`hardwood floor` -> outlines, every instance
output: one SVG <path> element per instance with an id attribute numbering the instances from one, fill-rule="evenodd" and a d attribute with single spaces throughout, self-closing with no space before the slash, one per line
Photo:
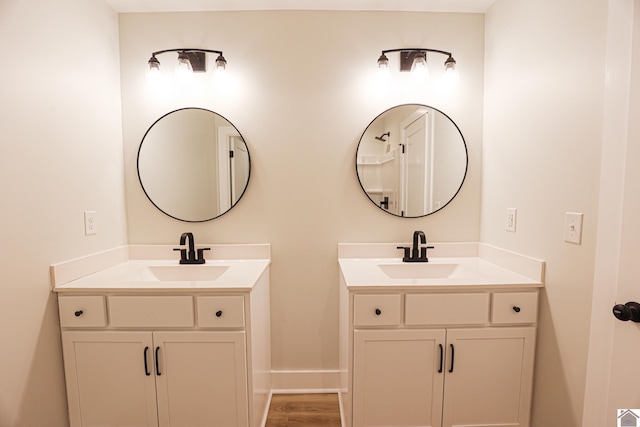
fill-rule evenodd
<path id="1" fill-rule="evenodd" d="M 301 427 L 305 426 L 310 427 L 314 426 L 341 427 L 338 394 L 273 394 L 265 427 Z"/>

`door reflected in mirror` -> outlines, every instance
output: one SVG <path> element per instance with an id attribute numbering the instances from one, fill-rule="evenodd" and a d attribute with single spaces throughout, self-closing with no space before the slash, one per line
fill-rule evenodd
<path id="1" fill-rule="evenodd" d="M 164 213 L 176 219 L 189 222 L 200 222 L 213 219 L 227 212 L 240 200 L 246 189 L 250 175 L 250 159 L 247 146 L 242 136 L 235 126 L 220 115 L 208 110 L 199 108 L 186 108 L 171 112 L 161 117 L 149 128 L 143 138 L 139 148 L 137 164 L 139 180 L 146 195 L 153 204 Z"/>
<path id="2" fill-rule="evenodd" d="M 407 104 L 394 107 L 382 113 L 371 122 L 364 132 L 359 143 L 356 155 L 356 166 L 358 178 L 361 186 L 369 198 L 377 207 L 393 215 L 404 217 L 419 217 L 431 214 L 445 207 L 458 193 L 465 179 L 468 165 L 468 153 L 464 138 L 457 125 L 445 114 L 434 108 L 419 104 Z"/>

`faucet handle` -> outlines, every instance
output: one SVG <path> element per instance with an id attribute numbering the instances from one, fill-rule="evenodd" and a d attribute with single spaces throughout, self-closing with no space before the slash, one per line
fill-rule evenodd
<path id="1" fill-rule="evenodd" d="M 421 249 L 420 258 L 425 261 L 428 262 L 427 253 L 427 249 L 434 249 L 434 246 L 423 246 Z"/>
<path id="2" fill-rule="evenodd" d="M 187 253 L 187 249 L 183 246 L 178 248 L 173 248 L 173 251 L 180 251 L 182 260 L 183 259 L 186 259 Z"/>
<path id="3" fill-rule="evenodd" d="M 198 248 L 196 249 L 197 253 L 196 261 L 203 264 L 206 262 L 204 258 L 204 251 L 207 250 L 211 250 L 211 248 L 207 247 L 205 248 Z"/>
<path id="4" fill-rule="evenodd" d="M 399 249 L 404 250 L 404 254 L 403 261 L 410 258 L 410 252 L 411 248 L 409 247 L 398 246 L 397 249 Z"/>

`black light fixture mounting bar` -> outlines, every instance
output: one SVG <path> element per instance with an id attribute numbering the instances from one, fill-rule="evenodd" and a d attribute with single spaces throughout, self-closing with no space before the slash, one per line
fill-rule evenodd
<path id="1" fill-rule="evenodd" d="M 438 53 L 451 57 L 453 53 L 445 51 L 436 49 L 424 48 L 397 48 L 399 49 L 395 49 L 383 50 L 382 53 L 383 54 L 394 52 L 431 52 Z"/>

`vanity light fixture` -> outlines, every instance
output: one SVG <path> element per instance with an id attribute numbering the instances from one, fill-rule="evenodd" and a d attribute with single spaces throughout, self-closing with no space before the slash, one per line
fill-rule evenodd
<path id="1" fill-rule="evenodd" d="M 425 48 L 401 48 L 397 49 L 383 50 L 377 62 L 380 69 L 388 69 L 389 65 L 389 60 L 386 54 L 393 52 L 400 52 L 400 71 L 411 71 L 415 74 L 426 76 L 428 75 L 427 58 L 427 53 L 437 53 L 447 56 L 444 65 L 446 73 L 456 73 L 456 62 L 451 52 L 441 50 Z"/>
<path id="2" fill-rule="evenodd" d="M 160 62 L 157 58 L 157 55 L 169 52 L 177 52 L 178 54 L 177 72 L 189 74 L 192 72 L 206 72 L 206 53 L 214 53 L 218 55 L 215 61 L 216 69 L 221 70 L 226 69 L 227 62 L 223 55 L 222 51 L 206 49 L 192 48 L 181 48 L 179 49 L 170 49 L 153 52 L 151 57 L 148 61 L 149 72 L 154 73 L 158 73 L 160 70 Z"/>

